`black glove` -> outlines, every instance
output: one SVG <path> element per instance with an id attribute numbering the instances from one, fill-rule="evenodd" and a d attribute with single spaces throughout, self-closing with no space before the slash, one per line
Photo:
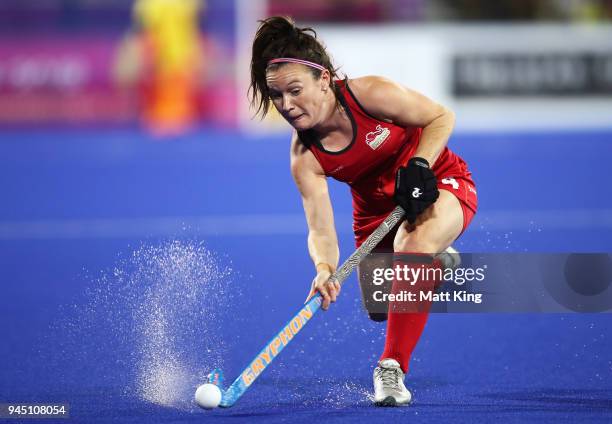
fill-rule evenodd
<path id="1" fill-rule="evenodd" d="M 406 218 L 410 224 L 414 223 L 419 215 L 436 201 L 439 195 L 436 177 L 429 167 L 427 160 L 419 157 L 413 157 L 409 161 L 406 167 L 400 167 L 397 172 L 396 177 L 394 199 L 396 203 L 406 211 Z"/>

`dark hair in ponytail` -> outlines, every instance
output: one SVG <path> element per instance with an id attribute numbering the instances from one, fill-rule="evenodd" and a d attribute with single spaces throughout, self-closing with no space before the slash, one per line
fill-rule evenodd
<path id="1" fill-rule="evenodd" d="M 256 33 L 252 48 L 251 69 L 251 81 L 249 92 L 251 107 L 256 110 L 256 115 L 261 114 L 262 119 L 266 116 L 270 103 L 270 99 L 266 79 L 266 73 L 269 61 L 276 58 L 287 57 L 310 61 L 321 65 L 329 71 L 332 79 L 331 86 L 338 100 L 339 96 L 339 88 L 332 82 L 338 77 L 324 46 L 319 42 L 315 31 L 311 28 L 299 28 L 291 18 L 287 17 L 274 16 L 260 21 L 259 27 Z M 310 71 L 316 79 L 320 78 L 322 71 L 316 68 L 308 67 Z M 284 65 L 285 63 L 270 64 L 271 69 Z"/>

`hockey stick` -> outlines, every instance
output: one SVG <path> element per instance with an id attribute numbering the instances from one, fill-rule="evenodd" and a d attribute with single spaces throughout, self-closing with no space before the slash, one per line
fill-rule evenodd
<path id="1" fill-rule="evenodd" d="M 209 383 L 219 386 L 222 396 L 219 406 L 228 408 L 234 405 L 264 370 L 289 343 L 309 321 L 319 309 L 321 305 L 321 298 L 318 293 L 304 305 L 298 312 L 264 347 L 236 379 L 227 390 L 222 390 L 223 374 L 220 369 L 216 369 L 209 374 Z M 360 262 L 365 258 L 403 217 L 406 212 L 398 205 L 383 222 L 347 260 L 330 276 L 330 280 L 335 281 L 342 285 L 346 279 Z"/>

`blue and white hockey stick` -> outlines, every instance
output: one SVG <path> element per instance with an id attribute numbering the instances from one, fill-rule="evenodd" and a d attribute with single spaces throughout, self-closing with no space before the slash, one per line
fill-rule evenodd
<path id="1" fill-rule="evenodd" d="M 216 369 L 209 374 L 209 383 L 217 385 L 221 389 L 222 397 L 219 407 L 230 407 L 234 405 L 265 369 L 311 319 L 321 306 L 321 297 L 317 294 L 304 305 L 298 312 L 264 347 L 250 364 L 240 374 L 227 390 L 223 390 L 223 374 L 220 369 Z M 342 285 L 346 279 L 355 268 L 378 244 L 403 217 L 405 213 L 401 207 L 397 206 L 393 211 L 353 254 L 342 264 L 330 278 Z"/>

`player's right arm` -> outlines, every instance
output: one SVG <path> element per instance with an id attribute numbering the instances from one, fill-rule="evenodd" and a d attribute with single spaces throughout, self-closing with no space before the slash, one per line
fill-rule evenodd
<path id="1" fill-rule="evenodd" d="M 329 195 L 327 182 L 322 168 L 312 153 L 299 140 L 296 133 L 294 132 L 291 145 L 291 171 L 295 182 L 300 192 L 309 231 L 308 238 L 308 249 L 316 269 L 317 274 L 313 281 L 311 289 L 307 300 L 317 292 L 321 294 L 323 300 L 322 307 L 325 311 L 329 306 L 330 302 L 335 302 L 341 286 L 337 283 L 331 283 L 327 280 L 335 270 L 339 259 L 339 251 L 337 237 L 334 222 L 333 211 Z"/>

